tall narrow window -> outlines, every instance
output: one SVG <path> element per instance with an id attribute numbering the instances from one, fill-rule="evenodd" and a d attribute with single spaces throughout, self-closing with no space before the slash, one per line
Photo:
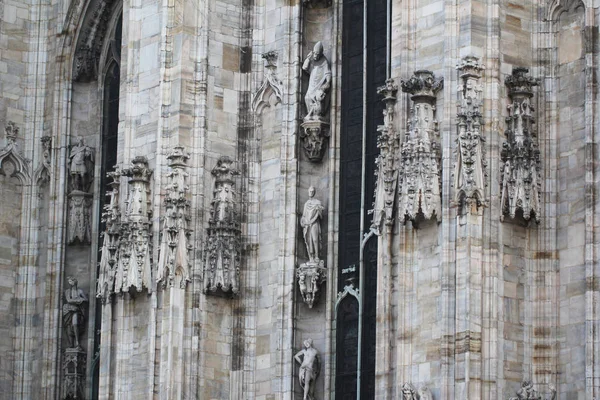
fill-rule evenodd
<path id="1" fill-rule="evenodd" d="M 104 78 L 103 97 L 103 105 L 101 147 L 101 162 L 99 211 L 101 220 L 101 216 L 106 200 L 106 194 L 109 189 L 106 174 L 113 169 L 117 162 L 117 149 L 119 114 L 120 74 L 120 58 L 122 38 L 122 15 L 117 22 L 110 37 L 110 46 L 108 52 Z M 101 302 L 96 302 L 95 321 L 94 354 L 99 354 L 101 315 Z M 93 385 L 92 383 L 93 399 L 98 399 L 98 381 L 99 377 L 98 360 L 95 358 L 92 368 Z M 104 232 L 104 225 L 101 221 L 99 232 Z M 101 236 L 97 242 L 102 243 Z M 97 258 L 100 260 L 100 253 Z"/>
<path id="2" fill-rule="evenodd" d="M 375 158 L 377 154 L 377 127 L 382 121 L 382 105 L 376 91 L 386 80 L 387 0 L 368 0 L 365 7 L 365 0 L 344 0 L 343 8 L 342 73 L 341 156 L 340 175 L 339 280 L 339 292 L 351 281 L 358 287 L 360 240 L 365 231 L 361 232 L 361 205 L 363 205 L 364 230 L 368 230 L 371 218 L 367 214 L 373 200 L 375 184 Z M 338 306 L 336 329 L 336 398 L 353 399 L 357 397 L 356 386 L 358 359 L 358 345 L 361 350 L 361 399 L 374 398 L 376 329 L 377 255 L 377 240 L 372 238 L 365 247 L 364 255 L 362 336 L 358 337 L 358 305 L 354 297 L 347 297 Z M 365 18 L 366 22 L 366 71 L 364 62 L 365 57 Z M 363 191 L 363 165 L 365 166 Z M 363 139 L 364 128 L 367 133 Z M 354 306 L 357 312 L 353 313 Z"/>

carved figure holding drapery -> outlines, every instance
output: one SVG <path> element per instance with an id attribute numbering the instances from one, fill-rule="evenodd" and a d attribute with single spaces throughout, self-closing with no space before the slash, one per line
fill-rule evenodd
<path id="1" fill-rule="evenodd" d="M 88 192 L 90 188 L 93 176 L 94 162 L 94 149 L 84 144 L 84 138 L 80 136 L 77 144 L 71 148 L 71 151 L 69 157 L 69 161 L 71 180 L 71 189 L 84 192 Z"/>
<path id="2" fill-rule="evenodd" d="M 323 46 L 320 41 L 315 44 L 313 50 L 307 56 L 303 64 L 302 69 L 310 75 L 308 88 L 305 95 L 305 102 L 307 110 L 307 115 L 304 120 L 315 119 L 321 119 L 329 107 L 329 93 L 331 85 L 331 71 L 328 60 L 323 54 Z"/>
<path id="3" fill-rule="evenodd" d="M 316 190 L 312 185 L 308 190 L 309 196 L 309 200 L 305 203 L 303 213 L 301 219 L 301 225 L 303 229 L 304 240 L 305 242 L 310 262 L 315 262 L 320 260 L 321 240 L 321 221 L 324 209 L 321 203 L 321 201 L 314 198 Z"/>

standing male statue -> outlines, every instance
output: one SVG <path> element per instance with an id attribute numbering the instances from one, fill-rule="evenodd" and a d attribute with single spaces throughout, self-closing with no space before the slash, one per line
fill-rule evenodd
<path id="1" fill-rule="evenodd" d="M 85 322 L 85 304 L 89 300 L 82 290 L 78 288 L 78 281 L 73 277 L 68 277 L 67 280 L 70 287 L 64 291 L 65 302 L 63 305 L 63 326 L 71 348 L 80 348 L 79 339 L 80 336 L 83 331 Z"/>
<path id="2" fill-rule="evenodd" d="M 87 192 L 90 184 L 93 171 L 94 153 L 92 148 L 84 144 L 84 139 L 80 136 L 77 144 L 71 148 L 71 151 L 69 156 L 70 164 L 70 173 L 72 181 L 72 190 L 75 190 Z"/>
<path id="3" fill-rule="evenodd" d="M 329 98 L 328 94 L 331 84 L 331 71 L 328 60 L 323 54 L 323 45 L 319 40 L 315 45 L 313 50 L 308 55 L 303 64 L 302 69 L 309 74 L 309 85 L 305 95 L 305 102 L 307 110 L 307 115 L 304 120 L 318 119 L 323 116 L 328 109 Z"/>
<path id="4" fill-rule="evenodd" d="M 320 260 L 321 236 L 321 221 L 324 208 L 319 200 L 315 199 L 314 196 L 316 192 L 315 188 L 311 186 L 308 191 L 309 196 L 309 200 L 306 201 L 300 223 L 303 229 L 303 234 L 310 262 L 315 262 Z"/>
<path id="5" fill-rule="evenodd" d="M 314 392 L 316 380 L 320 371 L 319 359 L 317 350 L 312 347 L 313 340 L 309 338 L 304 341 L 304 349 L 298 352 L 293 358 L 300 364 L 299 377 L 300 384 L 303 390 L 303 400 L 314 400 Z"/>

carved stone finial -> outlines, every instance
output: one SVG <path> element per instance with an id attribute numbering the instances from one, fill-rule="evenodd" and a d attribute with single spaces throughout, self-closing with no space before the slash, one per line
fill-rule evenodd
<path id="1" fill-rule="evenodd" d="M 313 340 L 310 337 L 303 342 L 304 348 L 294 355 L 295 361 L 300 364 L 299 373 L 299 382 L 303 392 L 303 400 L 315 400 L 314 393 L 316 384 L 316 380 L 320 372 L 320 361 L 318 351 L 313 346 Z"/>
<path id="2" fill-rule="evenodd" d="M 268 68 L 276 68 L 276 64 L 278 57 L 278 53 L 275 51 L 270 51 L 266 52 L 261 55 L 262 57 L 265 61 L 265 67 Z"/>
<path id="3" fill-rule="evenodd" d="M 6 137 L 7 145 L 14 144 L 16 143 L 16 139 L 19 133 L 19 128 L 16 124 L 16 123 L 12 121 L 8 121 L 5 127 L 5 133 Z"/>
<path id="4" fill-rule="evenodd" d="M 541 213 L 541 163 L 535 128 L 534 108 L 531 101 L 533 94 L 532 88 L 538 84 L 537 80 L 527 75 L 528 68 L 514 68 L 513 74 L 505 79 L 511 103 L 508 107 L 509 115 L 506 119 L 506 132 L 507 140 L 502 144 L 501 157 L 503 164 L 503 171 L 501 192 L 502 220 L 507 216 L 512 219 L 519 217 L 527 221 L 532 218 L 538 223 Z"/>
<path id="5" fill-rule="evenodd" d="M 422 70 L 417 72 L 407 81 L 401 81 L 402 91 L 409 93 L 413 102 L 404 142 L 401 144 L 399 176 L 399 217 L 402 222 L 409 220 L 414 222 L 421 216 L 425 219 L 430 219 L 434 216 L 441 222 L 441 189 L 440 178 L 441 170 L 437 120 L 435 115 L 436 111 L 436 95 L 443 86 L 443 80 L 435 78 L 432 72 Z"/>
<path id="6" fill-rule="evenodd" d="M 166 195 L 164 201 L 165 210 L 157 271 L 157 282 L 162 282 L 163 286 L 172 285 L 176 282 L 183 289 L 190 280 L 190 254 L 191 246 L 190 241 L 191 231 L 188 227 L 190 219 L 190 205 L 187 195 L 189 188 L 186 181 L 189 175 L 187 171 L 187 161 L 189 157 L 182 146 L 176 146 L 167 157 L 171 170 L 167 175 Z"/>
<path id="7" fill-rule="evenodd" d="M 459 100 L 457 119 L 457 144 L 455 169 L 453 173 L 455 194 L 454 200 L 459 207 L 459 214 L 470 212 L 486 203 L 484 189 L 487 184 L 487 164 L 485 157 L 483 129 L 484 123 L 481 110 L 483 105 L 483 88 L 480 82 L 481 75 L 484 69 L 475 56 L 469 56 L 464 58 L 457 68 L 459 75 L 459 84 L 458 88 Z"/>
<path id="8" fill-rule="evenodd" d="M 240 218 L 238 209 L 239 205 L 234 177 L 240 173 L 234 166 L 235 162 L 231 158 L 223 156 L 217 161 L 217 165 L 213 168 L 212 173 L 215 179 L 215 186 L 211 203 L 209 223 L 204 258 L 204 289 L 207 294 L 220 292 L 231 295 L 236 295 L 239 291 L 239 283 L 241 248 Z"/>

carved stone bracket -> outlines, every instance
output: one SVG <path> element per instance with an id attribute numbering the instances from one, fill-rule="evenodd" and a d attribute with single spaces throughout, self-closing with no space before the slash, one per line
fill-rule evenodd
<path id="1" fill-rule="evenodd" d="M 417 394 L 417 392 L 411 384 L 407 383 L 402 385 L 401 392 L 402 396 L 402 400 L 434 400 L 430 390 L 425 386 L 421 387 Z"/>
<path id="2" fill-rule="evenodd" d="M 190 189 L 186 182 L 189 175 L 187 171 L 187 161 L 189 157 L 182 146 L 177 146 L 167 157 L 171 170 L 167 176 L 168 180 L 164 202 L 165 210 L 159 253 L 159 258 L 157 270 L 157 282 L 162 282 L 163 286 L 177 284 L 183 289 L 190 280 L 190 254 L 191 246 L 190 241 L 191 231 L 188 227 L 190 219 L 190 203 L 186 196 Z"/>
<path id="3" fill-rule="evenodd" d="M 62 390 L 64 399 L 85 399 L 86 375 L 86 352 L 81 348 L 67 348 L 63 355 L 62 370 L 63 368 L 63 381 Z"/>
<path id="4" fill-rule="evenodd" d="M 274 105 L 280 103 L 282 100 L 282 84 L 277 75 L 277 66 L 276 64 L 278 55 L 274 50 L 261 55 L 265 62 L 264 79 L 256 94 L 254 96 L 252 103 L 252 108 L 255 113 L 261 114 L 264 108 L 270 105 L 272 100 Z"/>
<path id="5" fill-rule="evenodd" d="M 152 214 L 150 198 L 150 180 L 152 172 L 145 157 L 135 157 L 130 167 L 121 171 L 116 171 L 107 175 L 114 180 L 111 184 L 112 191 L 107 194 L 110 198 L 110 203 L 104 206 L 103 220 L 106 226 L 103 236 L 103 240 L 97 296 L 105 300 L 112 294 L 128 292 L 131 287 L 135 288 L 137 292 L 141 292 L 144 288 L 150 292 L 152 288 L 151 276 L 152 272 L 152 225 L 151 220 Z M 122 212 L 119 197 L 120 176 L 128 176 L 128 195 Z"/>
<path id="6" fill-rule="evenodd" d="M 19 178 L 22 183 L 27 183 L 31 180 L 29 161 L 21 153 L 18 148 L 17 142 L 17 138 L 19 131 L 19 127 L 14 122 L 10 121 L 5 125 L 6 142 L 6 146 L 0 150 L 0 174 Z"/>
<path id="7" fill-rule="evenodd" d="M 516 397 L 510 397 L 510 400 L 541 400 L 545 399 L 533 388 L 533 383 L 530 381 L 525 381 L 521 384 L 521 388 L 516 392 Z M 553 384 L 549 384 L 550 388 L 551 394 L 548 400 L 555 400 L 557 392 Z"/>
<path id="8" fill-rule="evenodd" d="M 316 262 L 309 262 L 301 264 L 296 273 L 298 279 L 298 283 L 303 300 L 307 304 L 309 308 L 312 308 L 319 295 L 319 289 L 322 283 L 326 281 L 326 270 L 323 259 Z"/>
<path id="9" fill-rule="evenodd" d="M 239 203 L 235 186 L 235 176 L 239 175 L 239 171 L 234 166 L 235 161 L 225 156 L 219 159 L 216 166 L 212 169 L 212 174 L 215 178 L 215 186 L 211 203 L 211 215 L 209 221 L 204 258 L 204 289 L 207 294 L 220 292 L 225 294 L 234 295 L 239 294 L 239 283 L 241 248 L 240 216 L 238 211 Z"/>
<path id="10" fill-rule="evenodd" d="M 397 188 L 399 168 L 400 142 L 400 136 L 394 126 L 396 98 L 398 87 L 392 79 L 388 79 L 385 85 L 378 88 L 378 92 L 383 98 L 385 108 L 383 112 L 384 118 L 384 124 L 377 127 L 379 133 L 377 144 L 380 152 L 376 160 L 376 184 L 372 226 L 375 232 L 379 234 L 383 225 L 391 226 L 394 222 L 394 211 L 397 194 Z"/>
<path id="11" fill-rule="evenodd" d="M 457 68 L 459 75 L 459 84 L 458 88 L 459 100 L 457 118 L 457 141 L 456 160 L 454 172 L 454 185 L 455 193 L 454 200 L 460 208 L 459 213 L 470 212 L 473 207 L 477 208 L 486 203 L 484 189 L 487 184 L 487 164 L 485 158 L 484 140 L 482 129 L 484 124 L 482 115 L 483 97 L 483 88 L 480 82 L 481 76 L 484 69 L 476 57 L 469 56 L 464 58 Z"/>
<path id="12" fill-rule="evenodd" d="M 506 132 L 507 140 L 503 145 L 501 152 L 501 157 L 503 164 L 503 171 L 501 189 L 502 221 L 506 217 L 514 219 L 518 214 L 522 214 L 522 218 L 527 221 L 533 217 L 538 224 L 541 213 L 540 193 L 541 189 L 541 170 L 540 154 L 535 126 L 534 108 L 531 102 L 533 95 L 533 87 L 538 85 L 538 80 L 528 76 L 528 68 L 514 68 L 511 76 L 507 77 L 505 83 L 508 88 L 508 93 L 511 103 L 508 107 L 509 115 L 506 119 L 507 128 Z"/>
<path id="13" fill-rule="evenodd" d="M 421 70 L 416 72 L 409 80 L 401 82 L 402 91 L 410 94 L 413 103 L 404 141 L 401 146 L 401 157 L 399 176 L 399 216 L 402 223 L 408 220 L 415 221 L 420 214 L 424 219 L 430 219 L 434 216 L 441 222 L 441 215 L 440 150 L 438 142 L 438 123 L 435 117 L 437 92 L 443 87 L 443 81 L 436 78 L 431 71 Z"/>
<path id="14" fill-rule="evenodd" d="M 301 125 L 302 130 L 301 131 L 300 138 L 302 141 L 302 145 L 309 160 L 313 162 L 320 162 L 327 148 L 327 139 L 330 135 L 329 127 L 329 123 L 319 119 L 313 119 L 311 120 L 305 120 Z"/>

